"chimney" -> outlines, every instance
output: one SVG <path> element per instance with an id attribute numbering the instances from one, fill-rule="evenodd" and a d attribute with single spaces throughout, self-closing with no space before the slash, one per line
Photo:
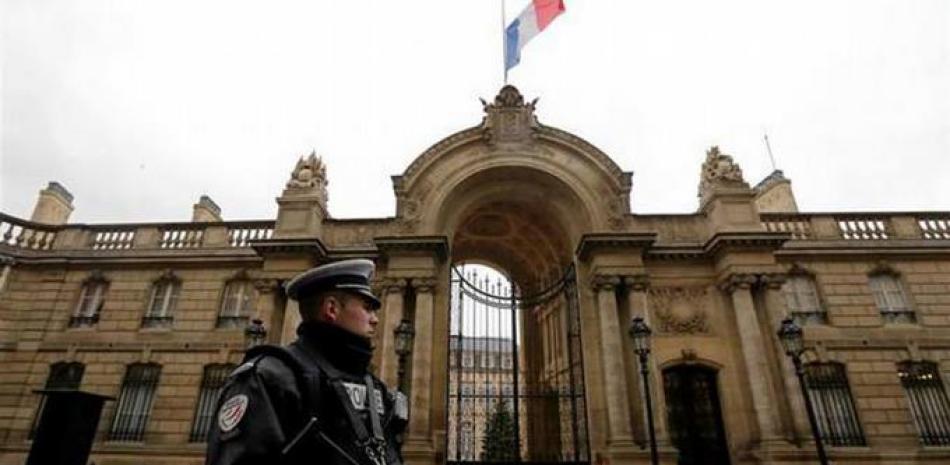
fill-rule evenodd
<path id="1" fill-rule="evenodd" d="M 65 224 L 74 208 L 72 203 L 73 199 L 73 195 L 60 184 L 52 180 L 46 188 L 40 191 L 34 210 L 31 217 L 31 221 L 39 223 L 54 225 L 60 225 Z"/>
<path id="2" fill-rule="evenodd" d="M 781 170 L 775 170 L 768 176 L 755 186 L 754 191 L 756 195 L 755 200 L 756 207 L 760 213 L 798 213 L 798 208 L 791 185 L 791 181 L 785 177 Z"/>
<path id="3" fill-rule="evenodd" d="M 193 211 L 192 222 L 219 222 L 223 221 L 221 214 L 221 209 L 208 195 L 202 195 L 197 203 L 193 205 Z"/>

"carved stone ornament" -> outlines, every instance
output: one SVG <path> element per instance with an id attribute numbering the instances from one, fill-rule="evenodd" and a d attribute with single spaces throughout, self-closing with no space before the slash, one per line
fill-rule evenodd
<path id="1" fill-rule="evenodd" d="M 676 287 L 669 287 L 665 288 L 653 288 L 648 291 L 659 331 L 664 333 L 683 334 L 704 334 L 710 331 L 707 313 L 705 309 L 707 292 L 705 287 L 692 287 L 688 288 Z"/>
<path id="2" fill-rule="evenodd" d="M 252 282 L 256 290 L 261 293 L 269 293 L 275 291 L 279 288 L 279 284 L 278 280 L 274 279 L 268 279 L 257 279 Z"/>
<path id="3" fill-rule="evenodd" d="M 621 277 L 619 276 L 602 274 L 595 274 L 590 279 L 590 286 L 595 291 L 613 291 L 621 282 Z"/>
<path id="4" fill-rule="evenodd" d="M 513 85 L 505 85 L 491 104 L 482 100 L 483 108 L 486 113 L 482 126 L 483 137 L 487 144 L 529 142 L 537 136 L 538 123 L 534 113 L 537 98 L 526 104 L 523 97 Z"/>
<path id="5" fill-rule="evenodd" d="M 741 168 L 734 161 L 732 156 L 722 153 L 718 146 L 712 146 L 706 153 L 706 158 L 702 166 L 701 179 L 699 187 L 699 195 L 705 198 L 715 187 L 748 187 L 748 184 L 744 180 Z"/>
<path id="6" fill-rule="evenodd" d="M 326 167 L 321 157 L 318 157 L 314 151 L 306 158 L 302 157 L 299 159 L 286 186 L 288 188 L 305 189 L 320 188 L 325 191 L 327 183 L 326 171 Z"/>
<path id="7" fill-rule="evenodd" d="M 410 233 L 416 230 L 420 222 L 419 218 L 420 216 L 419 201 L 408 195 L 402 195 L 397 202 L 397 225 L 399 232 L 406 233 Z"/>

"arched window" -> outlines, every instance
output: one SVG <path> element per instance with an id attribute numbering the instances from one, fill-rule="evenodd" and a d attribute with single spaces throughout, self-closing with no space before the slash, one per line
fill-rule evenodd
<path id="1" fill-rule="evenodd" d="M 171 271 L 168 271 L 153 283 L 151 290 L 147 308 L 142 323 L 142 327 L 170 327 L 172 323 L 180 292 L 181 282 Z"/>
<path id="2" fill-rule="evenodd" d="M 917 321 L 913 310 L 910 306 L 898 274 L 888 269 L 880 269 L 869 275 L 869 284 L 876 305 L 886 323 L 913 323 Z"/>
<path id="3" fill-rule="evenodd" d="M 58 362 L 50 365 L 50 371 L 43 389 L 75 390 L 79 388 L 85 367 L 81 362 Z M 45 406 L 46 396 L 41 396 L 39 403 L 29 435 L 31 439 L 34 435 Z"/>
<path id="4" fill-rule="evenodd" d="M 804 273 L 797 273 L 789 276 L 782 289 L 790 316 L 800 325 L 811 323 L 827 323 L 826 312 L 821 303 L 814 276 Z"/>
<path id="5" fill-rule="evenodd" d="M 819 431 L 825 441 L 836 446 L 862 446 L 866 444 L 850 389 L 845 366 L 839 363 L 816 363 L 808 363 L 805 367 L 805 377 L 808 394 L 813 403 Z"/>
<path id="6" fill-rule="evenodd" d="M 69 327 L 74 328 L 78 327 L 93 326 L 99 321 L 101 311 L 109 283 L 102 274 L 101 272 L 95 271 L 83 282 L 75 308 L 69 322 Z"/>
<path id="7" fill-rule="evenodd" d="M 907 395 L 911 410 L 921 441 L 925 445 L 950 445 L 950 401 L 944 386 L 936 363 L 925 361 L 906 361 L 898 364 L 898 374 Z"/>
<path id="8" fill-rule="evenodd" d="M 228 281 L 225 286 L 220 305 L 217 322 L 217 327 L 222 328 L 226 328 L 245 327 L 249 318 L 253 314 L 256 294 L 252 280 L 239 278 Z"/>
<path id="9" fill-rule="evenodd" d="M 161 370 L 161 366 L 153 363 L 136 363 L 128 366 L 116 404 L 116 408 L 109 434 L 109 439 L 116 441 L 140 441 L 144 440 L 144 435 L 158 383 Z"/>
<path id="10" fill-rule="evenodd" d="M 203 442 L 207 440 L 210 427 L 214 419 L 217 402 L 228 376 L 236 367 L 232 364 L 213 364 L 205 366 L 200 389 L 190 438 L 191 442 Z"/>

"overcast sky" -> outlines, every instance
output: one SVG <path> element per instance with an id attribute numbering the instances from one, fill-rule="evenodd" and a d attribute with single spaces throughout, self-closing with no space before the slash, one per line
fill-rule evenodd
<path id="1" fill-rule="evenodd" d="M 500 0 L 322 1 L 107 1 L 2 0 L 2 131 L 0 135 L 0 211 L 22 217 L 30 216 L 38 190 L 51 180 L 62 182 L 76 197 L 72 222 L 183 221 L 200 195 L 208 194 L 222 207 L 225 219 L 274 219 L 278 197 L 298 157 L 315 149 L 328 164 L 331 215 L 340 218 L 394 215 L 395 204 L 390 178 L 439 139 L 481 121 L 480 96 L 490 100 L 502 85 Z M 509 79 L 529 98 L 540 97 L 537 112 L 542 123 L 576 133 L 604 151 L 625 170 L 633 172 L 633 212 L 691 212 L 697 208 L 696 190 L 705 149 L 715 143 L 738 160 L 752 185 L 771 171 L 762 136 L 767 130 L 778 166 L 791 180 L 802 211 L 875 210 L 950 210 L 950 2 L 943 0 L 566 0 L 567 11 L 528 45 Z M 508 18 L 515 16 L 528 0 L 507 0 Z"/>

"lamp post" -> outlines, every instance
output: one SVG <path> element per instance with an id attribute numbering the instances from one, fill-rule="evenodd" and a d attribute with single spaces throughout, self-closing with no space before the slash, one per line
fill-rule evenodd
<path id="1" fill-rule="evenodd" d="M 414 330 L 411 324 L 408 320 L 402 320 L 394 331 L 395 339 L 395 350 L 399 358 L 398 369 L 398 387 L 401 392 L 406 393 L 405 378 L 406 364 L 407 356 L 411 353 L 414 336 Z"/>
<path id="2" fill-rule="evenodd" d="M 648 425 L 651 457 L 651 463 L 655 465 L 659 464 L 654 424 L 653 420 L 652 401 L 648 376 L 649 368 L 647 362 L 650 351 L 651 339 L 652 331 L 644 321 L 642 317 L 636 316 L 632 321 L 629 330 L 629 335 L 633 341 L 634 347 L 634 351 L 639 358 L 640 370 L 643 382 Z"/>
<path id="3" fill-rule="evenodd" d="M 263 324 L 262 320 L 258 318 L 254 318 L 249 325 L 245 328 L 244 332 L 246 348 L 249 349 L 262 344 L 265 342 L 267 331 Z"/>
<path id="4" fill-rule="evenodd" d="M 812 403 L 807 391 L 804 375 L 804 368 L 802 363 L 801 356 L 804 351 L 803 334 L 803 330 L 791 318 L 787 318 L 782 321 L 780 328 L 777 333 L 787 355 L 792 359 L 805 403 L 811 429 L 815 443 L 820 464 L 827 465 L 828 461 L 824 448 L 823 443 L 818 427 Z"/>

